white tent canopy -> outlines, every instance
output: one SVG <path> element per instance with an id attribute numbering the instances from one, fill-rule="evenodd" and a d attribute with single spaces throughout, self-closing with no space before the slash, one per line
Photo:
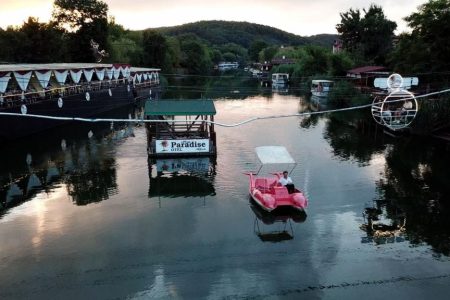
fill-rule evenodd
<path id="1" fill-rule="evenodd" d="M 78 84 L 81 78 L 82 72 L 82 70 L 70 70 L 70 74 L 72 79 L 74 82 L 74 83 Z"/>
<path id="2" fill-rule="evenodd" d="M 54 70 L 54 72 L 57 82 L 62 85 L 65 84 L 68 74 L 68 70 Z"/>
<path id="3" fill-rule="evenodd" d="M 115 68 L 114 66 L 113 71 L 113 77 L 114 79 L 118 79 L 120 75 L 121 69 L 121 67 Z"/>
<path id="4" fill-rule="evenodd" d="M 0 76 L 0 93 L 5 93 L 6 89 L 7 89 L 8 83 L 11 77 L 11 73 L 9 71 L 2 76 Z"/>
<path id="5" fill-rule="evenodd" d="M 256 147 L 255 150 L 258 157 L 258 158 L 262 164 L 295 164 L 295 162 L 287 150 L 284 146 L 263 146 L 259 147 Z"/>
<path id="6" fill-rule="evenodd" d="M 95 72 L 97 77 L 100 81 L 104 81 L 103 80 L 105 76 L 105 68 L 101 68 L 103 69 L 95 69 Z"/>
<path id="7" fill-rule="evenodd" d="M 51 70 L 36 70 L 35 73 L 35 75 L 41 87 L 45 89 L 48 85 L 50 80 L 51 74 L 52 73 Z"/>
<path id="8" fill-rule="evenodd" d="M 87 82 L 91 82 L 93 74 L 94 74 L 94 69 L 84 69 L 83 72 Z"/>
<path id="9" fill-rule="evenodd" d="M 19 86 L 22 91 L 26 91 L 27 88 L 32 74 L 32 72 L 31 71 L 21 74 L 19 73 L 21 72 L 14 72 L 14 76 Z"/>
<path id="10" fill-rule="evenodd" d="M 105 71 L 106 77 L 111 80 L 112 78 L 113 80 L 113 68 L 106 68 Z"/>

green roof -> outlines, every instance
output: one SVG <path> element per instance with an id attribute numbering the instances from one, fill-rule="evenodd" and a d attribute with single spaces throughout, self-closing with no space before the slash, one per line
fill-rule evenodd
<path id="1" fill-rule="evenodd" d="M 169 116 L 194 115 L 216 115 L 216 110 L 214 104 L 214 102 L 210 99 L 185 100 L 181 99 L 180 100 L 166 99 L 161 99 L 159 100 L 148 100 L 145 105 L 145 116 L 154 116 L 158 115 Z"/>

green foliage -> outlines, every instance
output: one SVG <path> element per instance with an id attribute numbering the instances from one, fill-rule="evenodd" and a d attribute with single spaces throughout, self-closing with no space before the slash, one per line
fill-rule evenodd
<path id="1" fill-rule="evenodd" d="M 450 0 L 432 0 L 420 6 L 418 11 L 404 18 L 412 29 L 412 34 L 403 34 L 400 38 L 399 46 L 394 53 L 393 58 L 399 69 L 413 68 L 417 71 L 446 71 L 450 66 L 450 39 L 448 39 L 448 33 L 450 30 Z"/>
<path id="2" fill-rule="evenodd" d="M 199 38 L 194 35 L 184 35 L 179 37 L 180 39 L 180 47 L 182 55 L 181 54 L 180 66 L 186 69 L 189 74 L 209 74 L 212 69 L 212 63 L 206 46 L 202 42 Z"/>
<path id="3" fill-rule="evenodd" d="M 109 34 L 108 39 L 108 44 L 110 45 L 109 56 L 108 61 L 113 62 L 129 63 L 133 65 L 141 65 L 143 57 L 142 39 L 142 35 L 137 35 L 130 31 L 123 28 L 123 26 L 116 24 L 112 18 L 108 24 L 108 30 Z"/>
<path id="4" fill-rule="evenodd" d="M 272 27 L 245 22 L 213 21 L 201 21 L 199 22 L 191 23 L 178 26 L 157 28 L 157 30 L 166 35 L 173 36 L 177 36 L 187 34 L 194 34 L 201 39 L 206 41 L 212 45 L 223 45 L 229 43 L 234 43 L 248 49 L 256 39 L 264 42 L 268 45 L 302 45 L 307 43 L 308 39 Z"/>
<path id="5" fill-rule="evenodd" d="M 268 46 L 267 43 L 262 40 L 254 40 L 250 46 L 248 52 L 249 56 L 252 61 L 258 61 L 260 51 L 267 47 Z"/>
<path id="6" fill-rule="evenodd" d="M 341 22 L 335 26 L 343 43 L 344 48 L 350 52 L 358 52 L 362 53 L 365 60 L 370 63 L 384 64 L 387 56 L 392 47 L 392 43 L 393 33 L 397 26 L 395 22 L 388 20 L 384 14 L 383 9 L 379 6 L 372 4 L 368 10 L 363 9 L 364 17 L 361 17 L 361 12 L 357 9 L 355 10 L 351 9 L 345 13 L 341 13 Z"/>
<path id="7" fill-rule="evenodd" d="M 264 62 L 269 61 L 273 59 L 278 50 L 278 47 L 276 46 L 270 46 L 260 51 L 259 56 L 259 60 L 260 62 Z"/>
<path id="8" fill-rule="evenodd" d="M 107 4 L 99 0 L 55 0 L 52 16 L 54 22 L 59 28 L 68 30 L 68 44 L 69 54 L 72 61 L 89 62 L 96 61 L 90 49 L 90 43 L 91 39 L 96 41 L 100 45 L 102 49 L 109 51 L 108 38 L 108 22 L 107 18 L 108 8 Z"/>
<path id="9" fill-rule="evenodd" d="M 303 76 L 309 76 L 319 74 L 326 74 L 328 71 L 328 59 L 332 52 L 324 48 L 316 46 L 306 46 L 301 49 L 300 58 L 298 63 Z"/>
<path id="10" fill-rule="evenodd" d="M 351 69 L 354 65 L 354 63 L 348 53 L 344 52 L 339 52 L 341 53 L 331 55 L 329 56 L 328 65 L 328 73 L 333 76 L 345 76 L 347 71 L 347 70 Z"/>
<path id="11" fill-rule="evenodd" d="M 76 31 L 87 24 L 92 23 L 96 20 L 101 19 L 107 19 L 108 5 L 102 1 L 98 0 L 54 0 L 54 9 L 52 13 L 52 17 L 58 25 L 59 25 L 63 28 L 69 28 Z"/>
<path id="12" fill-rule="evenodd" d="M 283 56 L 287 58 L 293 59 L 297 59 L 301 58 L 302 51 L 299 51 L 299 48 L 293 47 L 285 47 L 281 48 L 280 46 L 274 56 L 276 58 L 282 58 Z"/>
<path id="13" fill-rule="evenodd" d="M 248 59 L 248 50 L 243 47 L 239 45 L 233 43 L 229 43 L 218 47 L 220 50 L 222 54 L 224 62 L 225 61 L 236 61 L 240 63 L 241 65 L 246 63 Z M 227 58 L 224 57 L 227 56 Z"/>
<path id="14" fill-rule="evenodd" d="M 65 41 L 61 31 L 56 28 L 53 23 L 39 23 L 37 19 L 31 17 L 19 28 L 9 27 L 6 31 L 0 30 L 0 43 L 3 47 L 0 47 L 0 61 L 37 63 L 64 61 L 66 48 L 64 47 Z"/>
<path id="15" fill-rule="evenodd" d="M 359 105 L 369 103 L 370 100 L 367 95 L 362 95 L 360 91 L 355 88 L 353 84 L 347 81 L 337 81 L 334 85 L 329 94 L 328 98 L 329 102 L 339 107 L 354 105 Z"/>
<path id="16" fill-rule="evenodd" d="M 167 42 L 165 37 L 156 31 L 152 30 L 146 30 L 143 34 L 142 40 L 143 50 L 143 65 L 148 67 L 150 66 L 159 67 L 161 68 L 166 65 L 166 55 L 168 48 Z"/>
<path id="17" fill-rule="evenodd" d="M 221 51 L 217 49 L 213 49 L 210 54 L 211 59 L 214 64 L 218 64 L 219 62 L 223 61 L 223 57 Z"/>

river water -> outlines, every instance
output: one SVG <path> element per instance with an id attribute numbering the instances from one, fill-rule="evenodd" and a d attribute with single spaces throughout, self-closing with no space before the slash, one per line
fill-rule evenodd
<path id="1" fill-rule="evenodd" d="M 353 113 L 256 121 L 237 128 L 216 127 L 218 155 L 216 160 L 198 159 L 179 161 L 148 161 L 146 151 L 146 134 L 143 126 L 129 128 L 115 124 L 79 124 L 58 129 L 2 147 L 0 153 L 0 299 L 248 299 L 315 299 L 446 298 L 450 290 L 450 218 L 449 207 L 450 183 L 448 146 L 432 140 L 407 137 L 393 138 L 374 125 L 366 113 Z M 253 148 L 264 145 L 284 145 L 298 163 L 291 176 L 297 187 L 303 190 L 309 199 L 307 216 L 285 211 L 277 215 L 263 214 L 248 198 L 248 178 L 242 173 L 259 168 Z M 235 123 L 251 117 L 295 113 L 317 109 L 317 105 L 300 96 L 282 93 L 245 93 L 232 89 L 228 96 L 215 98 L 216 120 L 225 123 Z M 372 223 L 387 229 L 376 233 L 366 227 Z M 196 170 L 182 171 L 187 164 Z"/>

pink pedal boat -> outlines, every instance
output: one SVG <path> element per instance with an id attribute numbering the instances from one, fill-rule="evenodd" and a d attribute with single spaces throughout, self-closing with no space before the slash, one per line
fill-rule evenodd
<path id="1" fill-rule="evenodd" d="M 289 193 L 287 187 L 281 185 L 278 181 L 282 177 L 282 172 L 272 173 L 273 177 L 262 177 L 258 175 L 264 165 L 275 164 L 295 164 L 291 171 L 295 168 L 296 164 L 294 160 L 287 151 L 285 147 L 279 146 L 264 146 L 255 148 L 258 157 L 262 165 L 256 174 L 250 173 L 246 173 L 249 177 L 249 191 L 250 195 L 255 202 L 265 210 L 269 212 L 272 211 L 278 207 L 287 206 L 297 209 L 304 212 L 308 204 L 308 201 L 303 193 L 299 189 L 295 188 Z"/>

